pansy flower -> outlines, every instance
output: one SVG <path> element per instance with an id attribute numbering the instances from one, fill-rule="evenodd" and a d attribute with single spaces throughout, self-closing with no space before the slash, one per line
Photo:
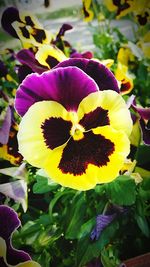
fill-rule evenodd
<path id="1" fill-rule="evenodd" d="M 12 236 L 14 232 L 21 224 L 21 223 L 16 212 L 11 208 L 5 205 L 0 205 L 0 266 L 5 267 L 40 267 L 40 265 L 36 262 L 31 260 L 31 258 L 28 253 L 24 252 L 24 251 L 13 248 L 12 243 Z"/>
<path id="2" fill-rule="evenodd" d="M 92 0 L 82 0 L 82 12 L 84 16 L 84 20 L 87 22 L 88 22 L 92 21 L 94 17 L 94 13 L 91 7 L 92 7 Z"/>
<path id="3" fill-rule="evenodd" d="M 17 91 L 15 105 L 17 112 L 23 117 L 20 124 L 18 137 L 19 143 L 19 151 L 29 163 L 36 167 L 45 169 L 49 176 L 62 185 L 81 190 L 86 190 L 92 188 L 98 183 L 109 182 L 116 178 L 130 150 L 130 146 L 128 137 L 132 129 L 132 122 L 129 111 L 123 99 L 114 89 L 117 83 L 112 73 L 103 65 L 93 61 L 80 59 L 74 62 L 82 64 L 82 69 L 86 66 L 85 70 L 90 73 L 95 65 L 95 72 L 90 75 L 94 75 L 97 82 L 79 68 L 72 66 L 68 67 L 69 62 L 72 64 L 73 60 L 66 60 L 66 67 L 58 67 L 41 75 L 33 74 L 29 75 L 22 83 Z"/>
<path id="4" fill-rule="evenodd" d="M 39 22 L 36 17 L 31 14 L 21 11 L 20 11 L 14 7 L 8 7 L 3 13 L 1 22 L 4 29 L 6 31 L 13 36 L 20 39 L 23 44 L 24 47 L 27 48 L 32 47 L 33 45 L 38 47 L 42 44 L 49 44 L 52 39 L 52 35 L 42 27 L 42 26 Z M 8 19 L 9 16 L 9 21 Z"/>
<path id="5" fill-rule="evenodd" d="M 115 11 L 118 19 L 123 16 L 124 16 L 133 11 L 133 1 L 131 0 L 104 0 L 104 2 L 108 10 L 112 12 Z"/>
<path id="6" fill-rule="evenodd" d="M 145 0 L 141 1 L 142 0 L 134 0 L 132 6 L 133 4 L 133 12 L 135 16 L 138 23 L 142 26 L 146 25 L 149 21 L 150 15 L 150 5 L 149 1 Z"/>

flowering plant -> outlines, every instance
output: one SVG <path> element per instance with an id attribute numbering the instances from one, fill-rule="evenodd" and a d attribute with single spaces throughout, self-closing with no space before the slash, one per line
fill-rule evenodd
<path id="1" fill-rule="evenodd" d="M 148 70 L 149 57 L 141 40 L 147 28 L 147 21 L 143 23 L 148 16 L 146 2 L 144 2 L 142 11 L 135 5 L 135 1 L 126 1 L 122 7 L 122 2 L 108 1 L 99 2 L 94 0 L 81 1 L 80 14 L 86 22 L 91 21 L 88 26 L 93 30 L 94 51 L 78 51 L 65 37 L 66 31 L 71 30 L 72 26 L 66 23 L 61 26 L 57 33 L 52 33 L 41 24 L 36 17 L 27 12 L 23 12 L 15 7 L 7 7 L 3 12 L 1 22 L 3 29 L 10 35 L 20 42 L 21 46 L 13 50 L 8 47 L 1 52 L 0 68 L 1 72 L 0 91 L 1 110 L 0 119 L 0 161 L 2 165 L 0 172 L 0 260 L 1 266 L 32 267 L 66 266 L 83 267 L 91 266 L 112 267 L 127 266 L 126 259 L 149 252 L 149 242 L 150 232 L 149 228 L 150 174 L 149 166 L 150 152 L 149 148 L 150 142 L 149 128 L 150 112 Z M 114 27 L 110 27 L 112 12 L 116 12 L 118 20 L 133 11 L 135 23 L 143 22 L 140 38 L 132 41 Z M 129 16 L 129 23 L 133 22 Z M 99 30 L 98 25 L 103 26 Z"/>

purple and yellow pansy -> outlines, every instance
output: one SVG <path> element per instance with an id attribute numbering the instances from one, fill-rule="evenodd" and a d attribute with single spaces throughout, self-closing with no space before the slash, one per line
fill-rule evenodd
<path id="1" fill-rule="evenodd" d="M 19 250 L 15 249 L 12 245 L 12 236 L 13 234 L 21 224 L 21 223 L 16 212 L 11 208 L 5 205 L 0 205 L 0 266 L 3 267 L 40 267 L 40 266 L 37 262 L 33 261 L 32 260 L 28 253 L 24 252 L 23 250 Z"/>
<path id="2" fill-rule="evenodd" d="M 16 95 L 15 106 L 18 113 L 23 117 L 19 127 L 18 139 L 19 143 L 19 151 L 30 164 L 36 167 L 43 168 L 52 179 L 64 186 L 80 190 L 87 190 L 92 188 L 98 183 L 104 183 L 109 182 L 116 178 L 119 173 L 130 150 L 129 136 L 132 129 L 132 122 L 130 114 L 125 102 L 119 93 L 118 85 L 113 74 L 103 65 L 95 61 L 86 59 L 69 59 L 57 65 L 55 69 L 46 72 L 40 75 L 34 74 L 29 75 L 23 82 L 18 89 Z"/>
<path id="3" fill-rule="evenodd" d="M 118 18 L 118 19 L 132 12 L 132 13 L 134 16 L 136 21 L 142 26 L 146 25 L 148 23 L 150 15 L 149 8 L 150 6 L 149 1 L 145 0 L 141 1 L 142 0 L 104 0 L 104 3 L 109 11 L 112 12 L 116 12 L 116 18 Z"/>
<path id="4" fill-rule="evenodd" d="M 124 16 L 133 11 L 133 1 L 131 0 L 104 0 L 104 3 L 109 11 L 112 12 L 114 12 L 115 10 L 118 19 L 123 16 Z"/>
<path id="5" fill-rule="evenodd" d="M 22 160 L 22 156 L 21 155 L 18 151 L 18 144 L 17 139 L 18 125 L 16 121 L 14 120 L 13 113 L 14 111 L 12 107 L 8 106 L 4 119 L 2 122 L 2 126 L 0 128 L 0 158 L 1 158 L 8 161 L 13 164 L 16 165 L 20 164 Z"/>
<path id="6" fill-rule="evenodd" d="M 22 43 L 24 48 L 29 48 L 35 46 L 39 46 L 43 44 L 48 44 L 51 42 L 52 38 L 52 34 L 43 28 L 43 27 L 39 22 L 37 18 L 28 12 L 21 11 L 14 7 L 8 7 L 3 13 L 1 22 L 4 29 L 7 32 L 14 37 L 19 39 Z M 9 16 L 9 21 L 8 19 Z"/>

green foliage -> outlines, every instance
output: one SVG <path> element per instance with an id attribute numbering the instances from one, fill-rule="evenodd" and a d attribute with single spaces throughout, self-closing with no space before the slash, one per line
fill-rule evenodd
<path id="1" fill-rule="evenodd" d="M 122 206 L 129 206 L 134 204 L 135 203 L 136 195 L 136 186 L 135 182 L 131 177 L 124 175 L 118 177 L 116 177 L 118 178 L 114 181 L 108 184 L 107 183 L 106 191 L 108 195 L 108 199 L 109 197 L 113 203 Z"/>

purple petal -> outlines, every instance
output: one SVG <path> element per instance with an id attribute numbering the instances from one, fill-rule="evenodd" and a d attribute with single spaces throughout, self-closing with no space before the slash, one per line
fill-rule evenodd
<path id="1" fill-rule="evenodd" d="M 7 247 L 7 254 L 6 259 L 7 257 L 7 262 L 12 265 L 15 265 L 21 262 L 23 262 L 31 259 L 29 255 L 23 251 L 14 249 L 11 244 L 11 237 L 14 231 L 19 227 L 21 223 L 16 212 L 11 208 L 5 205 L 0 205 L 0 237 L 1 237 L 5 240 Z"/>
<path id="2" fill-rule="evenodd" d="M 6 242 L 9 238 L 10 239 L 11 234 L 17 229 L 20 225 L 21 224 L 19 219 L 18 218 L 17 214 L 13 209 L 9 207 L 4 205 L 0 205 L 0 237 L 2 237 Z"/>
<path id="3" fill-rule="evenodd" d="M 141 108 L 140 106 L 140 108 L 135 105 L 132 104 L 132 106 L 134 109 L 135 110 L 136 110 L 141 117 L 141 118 L 146 120 L 150 120 L 150 108 Z"/>
<path id="4" fill-rule="evenodd" d="M 55 42 L 59 41 L 56 39 L 59 39 L 64 36 L 65 32 L 72 29 L 73 27 L 69 24 L 63 24 L 60 29 L 56 37 L 56 38 Z"/>
<path id="5" fill-rule="evenodd" d="M 74 51 L 71 53 L 70 58 L 81 58 L 92 59 L 93 55 L 94 54 L 90 51 L 88 51 L 81 53 L 80 53 L 75 50 L 76 51 Z"/>
<path id="6" fill-rule="evenodd" d="M 18 9 L 17 9 L 14 7 L 8 7 L 3 13 L 1 21 L 1 24 L 4 30 L 12 36 L 16 38 L 19 38 L 16 32 L 12 26 L 11 24 L 15 21 L 20 21 L 21 23 L 21 21 L 19 17 L 19 13 Z"/>
<path id="7" fill-rule="evenodd" d="M 10 130 L 12 119 L 12 115 L 10 107 L 8 107 L 6 113 L 2 126 L 0 129 L 0 143 L 4 145 L 5 143 L 6 145 L 9 139 L 9 136 Z"/>
<path id="8" fill-rule="evenodd" d="M 94 79 L 97 84 L 99 88 L 99 90 L 106 90 L 110 89 L 119 92 L 119 89 L 117 81 L 115 77 L 111 71 L 102 64 L 95 61 L 82 58 L 72 58 L 59 63 L 55 68 L 62 67 L 75 66 L 81 69 L 82 70 L 92 78 Z"/>
<path id="9" fill-rule="evenodd" d="M 7 246 L 7 255 L 6 257 L 8 264 L 14 265 L 14 266 L 22 262 L 24 262 L 30 260 L 31 260 L 31 258 L 28 253 L 25 252 L 21 250 L 17 250 L 13 248 L 9 242 L 6 242 Z"/>
<path id="10" fill-rule="evenodd" d="M 16 93 L 16 97 L 15 106 L 18 113 L 22 116 L 26 113 L 30 106 L 39 101 L 47 100 L 51 100 L 56 101 L 64 106 L 67 110 L 71 110 L 76 111 L 81 100 L 92 92 L 97 92 L 98 88 L 95 82 L 82 71 L 76 67 L 68 67 L 66 68 L 58 68 L 50 71 L 44 72 L 42 75 L 32 74 L 26 77 L 26 78 L 20 86 Z"/>
<path id="11" fill-rule="evenodd" d="M 26 65 L 31 68 L 33 72 L 37 72 L 39 74 L 43 73 L 43 72 L 48 70 L 49 69 L 45 67 L 39 64 L 39 63 L 35 58 L 34 53 L 27 49 L 23 49 L 19 51 L 16 55 L 17 60 L 21 63 Z"/>
<path id="12" fill-rule="evenodd" d="M 150 145 L 150 125 L 149 127 L 150 121 L 146 124 L 143 119 L 141 119 L 139 120 L 142 134 L 143 141 L 146 145 Z"/>
<path id="13" fill-rule="evenodd" d="M 96 226 L 91 233 L 91 239 L 94 240 L 94 239 L 98 240 L 103 230 L 115 219 L 116 215 L 116 213 L 109 215 L 98 215 L 96 219 Z"/>
<path id="14" fill-rule="evenodd" d="M 20 84 L 26 77 L 26 76 L 32 73 L 33 73 L 32 69 L 29 67 L 25 65 L 20 65 L 17 70 L 18 77 Z"/>

